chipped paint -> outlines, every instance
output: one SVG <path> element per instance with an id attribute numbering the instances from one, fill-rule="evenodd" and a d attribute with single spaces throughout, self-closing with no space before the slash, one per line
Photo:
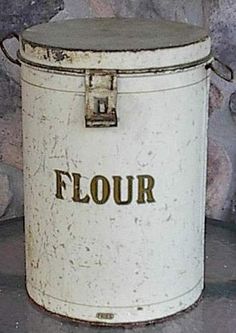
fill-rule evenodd
<path id="1" fill-rule="evenodd" d="M 209 71 L 205 67 L 205 62 L 183 70 L 162 72 L 116 73 L 116 106 L 118 127 L 102 128 L 85 128 L 86 95 L 86 73 L 70 73 L 65 67 L 63 72 L 40 68 L 22 62 L 22 98 L 23 104 L 26 248 L 27 270 L 27 289 L 33 300 L 52 312 L 73 318 L 93 322 L 109 324 L 150 321 L 168 316 L 188 308 L 199 298 L 203 288 L 204 221 L 205 203 L 207 110 Z M 105 175 L 108 184 L 116 182 L 119 190 L 116 194 L 112 184 L 110 199 L 98 205 L 94 200 L 78 203 L 73 198 L 74 185 L 72 175 L 79 171 L 81 176 L 80 198 L 84 199 L 94 191 L 91 180 L 98 175 Z M 119 183 L 128 176 L 132 179 L 139 175 L 151 175 L 155 180 L 154 199 L 144 205 L 139 186 L 133 186 L 133 200 L 130 200 L 130 188 Z M 117 70 L 121 70 L 124 66 L 135 67 L 134 59 L 129 52 L 119 60 L 108 54 Z M 55 197 L 57 186 L 54 170 L 63 170 L 64 175 L 60 185 L 63 193 L 63 200 Z M 61 53 L 49 59 L 59 66 L 70 60 Z M 85 64 L 86 52 L 83 52 L 83 60 L 77 53 L 75 58 L 77 69 Z M 100 185 L 96 187 L 96 197 L 103 196 L 103 189 Z M 91 62 L 103 55 L 88 54 Z M 145 51 L 154 64 L 156 54 Z M 108 74 L 108 78 L 100 80 L 100 84 L 112 83 Z M 128 205 L 119 205 L 114 202 L 124 200 L 128 199 Z M 34 52 L 38 52 L 35 47 L 31 54 L 35 61 L 39 60 Z M 135 55 L 143 57 L 142 50 Z M 139 179 L 143 189 L 146 184 Z M 150 63 L 147 56 L 146 65 Z"/>

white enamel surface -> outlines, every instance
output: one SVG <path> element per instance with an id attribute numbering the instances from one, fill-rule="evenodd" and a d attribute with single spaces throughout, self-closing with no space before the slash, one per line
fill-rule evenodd
<path id="1" fill-rule="evenodd" d="M 43 71 L 22 64 L 22 88 L 24 143 L 25 210 L 27 289 L 30 295 L 36 302 L 51 311 L 74 318 L 112 323 L 145 321 L 165 317 L 187 308 L 199 298 L 203 287 L 204 224 L 208 85 L 208 73 L 203 65 L 189 70 L 160 74 L 118 75 L 118 128 L 84 128 L 84 76 Z M 105 205 L 76 203 L 72 201 L 72 184 L 67 177 L 63 177 L 67 187 L 63 192 L 65 200 L 55 199 L 56 181 L 54 169 L 82 173 L 82 194 L 89 193 L 89 180 L 96 175 L 104 175 L 112 184 L 112 176 L 119 175 L 125 180 L 126 175 L 135 176 L 133 202 L 124 206 L 117 206 L 111 197 Z M 155 203 L 137 204 L 137 175 L 152 175 L 155 179 Z M 107 320 L 97 319 L 97 313 L 111 313 L 115 318 Z"/>

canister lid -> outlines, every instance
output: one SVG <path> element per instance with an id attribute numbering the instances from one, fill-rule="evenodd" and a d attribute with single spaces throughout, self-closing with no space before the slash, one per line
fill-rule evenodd
<path id="1" fill-rule="evenodd" d="M 197 62 L 204 62 L 210 53 L 210 39 L 206 31 L 202 28 L 183 23 L 162 20 L 160 21 L 141 19 L 96 18 L 98 19 L 77 19 L 47 23 L 34 26 L 25 30 L 21 36 L 21 43 L 19 57 L 21 61 L 43 66 L 64 69 L 104 69 L 127 70 L 136 70 L 152 68 L 166 68 L 178 66 L 182 67 Z"/>

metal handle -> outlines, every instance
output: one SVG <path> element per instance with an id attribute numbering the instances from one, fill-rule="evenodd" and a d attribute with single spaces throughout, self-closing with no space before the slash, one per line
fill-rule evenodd
<path id="1" fill-rule="evenodd" d="M 214 58 L 212 62 L 206 65 L 206 69 L 212 69 L 213 72 L 218 76 L 224 80 L 228 82 L 232 82 L 234 79 L 234 72 L 231 67 L 227 65 L 221 61 L 217 58 Z M 224 70 L 228 71 L 229 75 L 228 77 L 225 73 L 224 75 Z M 217 67 L 217 64 L 220 65 L 218 69 Z M 220 70 L 223 69 L 222 71 Z"/>
<path id="2" fill-rule="evenodd" d="M 11 32 L 0 41 L 0 47 L 2 51 L 8 60 L 15 64 L 19 66 L 21 65 L 18 59 L 16 57 L 16 59 L 11 56 L 6 49 L 4 43 L 4 41 L 8 39 L 15 38 L 19 41 L 19 37 L 17 33 L 13 32 Z"/>

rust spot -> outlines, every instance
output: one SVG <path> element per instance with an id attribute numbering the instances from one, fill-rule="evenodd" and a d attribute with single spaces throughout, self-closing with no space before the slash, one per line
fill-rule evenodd
<path id="1" fill-rule="evenodd" d="M 23 38 L 21 42 L 23 51 L 25 52 L 25 40 Z"/>
<path id="2" fill-rule="evenodd" d="M 52 49 L 51 52 L 53 57 L 56 62 L 62 61 L 67 58 L 69 58 L 69 57 L 66 53 L 65 54 L 63 50 L 57 49 Z"/>

